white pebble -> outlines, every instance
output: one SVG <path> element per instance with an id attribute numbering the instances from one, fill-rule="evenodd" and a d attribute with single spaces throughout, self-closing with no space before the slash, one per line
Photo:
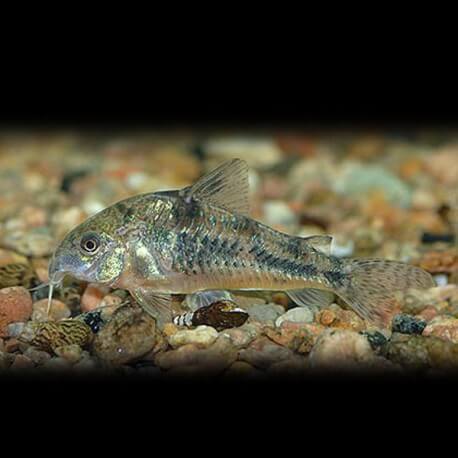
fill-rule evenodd
<path id="1" fill-rule="evenodd" d="M 448 279 L 447 275 L 443 274 L 438 274 L 433 277 L 435 282 L 437 286 L 444 286 L 448 284 Z"/>

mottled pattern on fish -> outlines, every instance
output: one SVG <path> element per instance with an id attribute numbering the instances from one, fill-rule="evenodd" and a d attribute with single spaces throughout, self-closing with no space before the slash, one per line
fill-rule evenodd
<path id="1" fill-rule="evenodd" d="M 345 278 L 339 259 L 326 256 L 305 243 L 304 239 L 280 233 L 245 216 L 232 214 L 226 210 L 210 206 L 192 199 L 188 203 L 175 192 L 166 196 L 150 195 L 135 198 L 135 213 L 127 200 L 117 205 L 121 214 L 125 211 L 121 232 L 133 236 L 130 243 L 131 268 L 136 274 L 136 281 L 151 287 L 157 286 L 160 291 L 175 293 L 188 293 L 201 289 L 223 288 L 236 289 L 294 289 L 317 283 L 325 286 L 332 282 L 344 282 Z"/>
<path id="2" fill-rule="evenodd" d="M 199 180 L 193 185 L 181 190 L 152 193 L 132 197 L 117 203 L 90 218 L 68 234 L 55 252 L 49 274 L 52 283 L 57 284 L 64 273 L 70 273 L 80 280 L 102 283 L 129 290 L 140 305 L 151 314 L 157 313 L 163 322 L 171 319 L 171 294 L 185 294 L 208 290 L 284 290 L 297 305 L 317 307 L 326 306 L 338 295 L 363 317 L 381 326 L 386 326 L 397 305 L 395 291 L 405 291 L 408 287 L 424 288 L 434 286 L 431 276 L 421 269 L 402 263 L 376 259 L 362 260 L 338 259 L 330 255 L 331 236 L 319 236 L 303 238 L 281 233 L 251 219 L 248 210 L 248 172 L 246 162 L 234 160 L 222 165 Z"/>

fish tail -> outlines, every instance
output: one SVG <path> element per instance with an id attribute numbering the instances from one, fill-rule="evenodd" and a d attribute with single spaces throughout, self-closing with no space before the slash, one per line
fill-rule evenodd
<path id="1" fill-rule="evenodd" d="M 434 286 L 434 282 L 430 274 L 422 269 L 402 262 L 378 259 L 349 259 L 344 261 L 345 280 L 334 288 L 335 293 L 351 306 L 354 311 L 375 325 L 384 328 L 389 327 L 394 314 L 399 310 L 400 304 L 396 293 L 405 291 L 409 289 L 426 289 Z"/>

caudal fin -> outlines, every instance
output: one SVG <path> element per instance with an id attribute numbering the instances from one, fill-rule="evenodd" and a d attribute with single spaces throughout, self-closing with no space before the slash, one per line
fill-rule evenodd
<path id="1" fill-rule="evenodd" d="M 396 261 L 376 259 L 353 259 L 345 261 L 345 270 L 348 275 L 348 282 L 334 291 L 360 315 L 377 326 L 385 328 L 389 326 L 392 318 L 400 305 L 396 297 L 396 292 L 403 292 L 409 289 L 423 289 L 433 287 L 434 282 L 430 274 L 420 268 Z"/>

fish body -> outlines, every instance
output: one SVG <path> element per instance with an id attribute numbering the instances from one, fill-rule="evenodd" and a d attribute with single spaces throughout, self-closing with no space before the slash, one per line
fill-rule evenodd
<path id="1" fill-rule="evenodd" d="M 339 259 L 330 255 L 331 236 L 298 237 L 279 232 L 249 217 L 247 166 L 246 162 L 236 159 L 224 164 L 189 187 L 179 190 L 144 194 L 128 198 L 105 209 L 93 216 L 69 233 L 56 250 L 49 268 L 50 279 L 55 282 L 67 272 L 82 280 L 101 283 L 128 290 L 147 311 L 166 320 L 171 319 L 171 294 L 193 294 L 210 290 L 283 290 L 298 304 L 305 306 L 323 306 L 329 304 L 337 293 L 362 316 L 382 326 L 386 325 L 395 304 L 393 293 L 411 287 L 423 288 L 433 286 L 431 276 L 421 269 L 398 262 L 374 259 L 366 260 Z"/>

